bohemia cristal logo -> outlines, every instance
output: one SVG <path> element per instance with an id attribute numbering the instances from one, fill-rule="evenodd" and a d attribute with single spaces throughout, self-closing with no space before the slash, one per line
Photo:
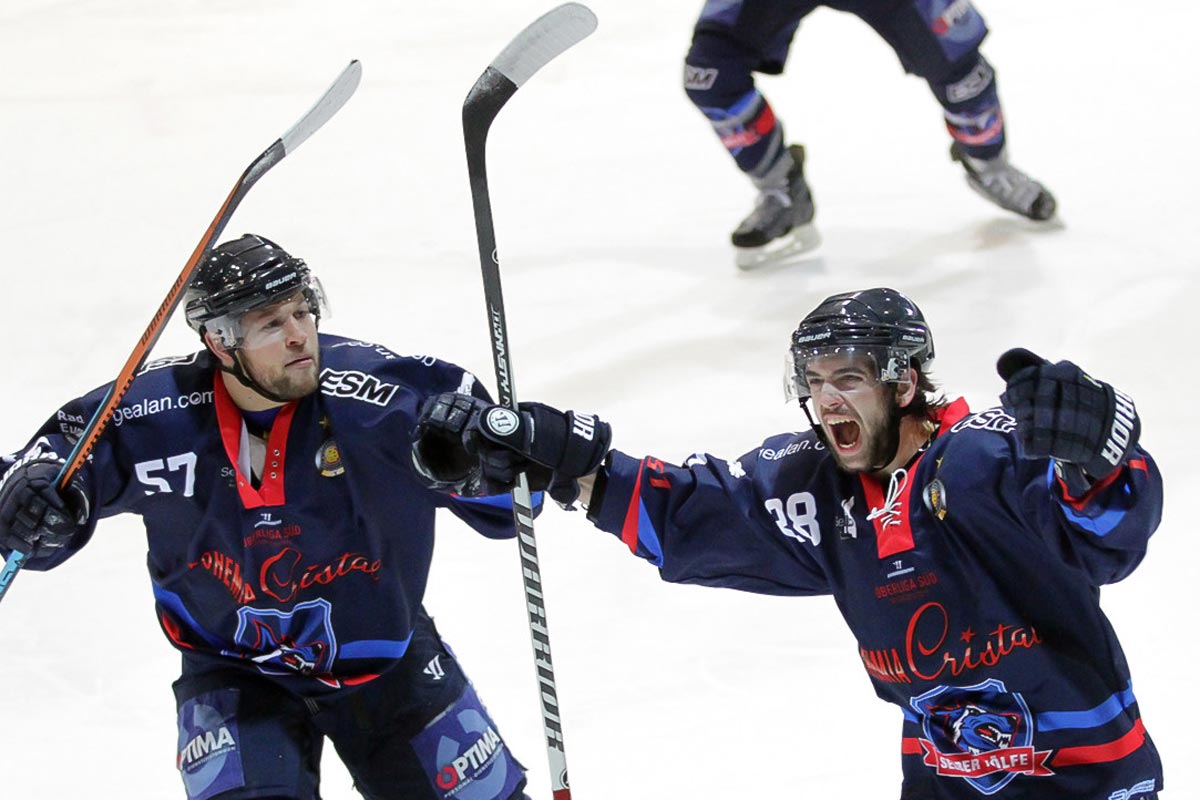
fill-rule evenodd
<path id="1" fill-rule="evenodd" d="M 969 687 L 939 687 L 911 700 L 911 706 L 922 718 L 925 737 L 918 740 L 923 752 L 925 765 L 934 768 L 938 775 L 962 778 L 983 794 L 990 795 L 999 791 L 1018 775 L 1047 776 L 1054 773 L 1044 764 L 1051 751 L 1036 751 L 1033 746 L 1033 719 L 1020 693 L 1008 693 L 1002 681 L 991 679 Z"/>

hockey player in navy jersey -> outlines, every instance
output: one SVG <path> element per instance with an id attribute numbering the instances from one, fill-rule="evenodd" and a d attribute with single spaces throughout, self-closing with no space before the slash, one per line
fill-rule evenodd
<path id="1" fill-rule="evenodd" d="M 204 351 L 150 363 L 137 376 L 86 466 L 63 498 L 53 482 L 81 427 L 105 398 L 105 386 L 60 407 L 21 451 L 4 458 L 0 495 L 0 552 L 30 550 L 29 569 L 46 570 L 62 564 L 91 539 L 98 519 L 121 513 L 140 514 L 146 526 L 149 570 L 161 629 L 182 655 L 182 675 L 174 686 L 178 711 L 178 763 L 189 800 L 277 798 L 316 800 L 323 741 L 328 737 L 365 798 L 394 799 L 523 798 L 524 774 L 421 604 L 433 551 L 435 511 L 445 507 L 489 539 L 514 536 L 511 510 L 470 464 L 433 463 L 442 479 L 434 481 L 423 457 L 432 436 L 416 430 L 418 411 L 427 399 L 453 390 L 483 402 L 488 395 L 469 372 L 431 357 L 401 356 L 379 345 L 317 332 L 325 304 L 320 284 L 304 262 L 262 237 L 250 235 L 217 246 L 200 266 L 184 297 L 187 321 L 202 336 Z"/>
<path id="2" fill-rule="evenodd" d="M 968 184 L 991 203 L 1035 220 L 1047 220 L 1055 214 L 1055 198 L 1041 185 L 1011 165 L 1006 156 L 1004 119 L 997 92 L 993 67 L 977 49 L 988 31 L 983 19 L 968 0 L 707 0 L 696 24 L 691 47 L 685 59 L 685 87 L 688 97 L 703 112 L 739 167 L 760 190 L 755 208 L 731 235 L 739 267 L 749 268 L 815 247 L 820 239 L 812 223 L 816 206 L 804 176 L 805 149 L 799 144 L 787 145 L 783 125 L 757 87 L 752 73 L 781 74 L 800 21 L 818 6 L 825 6 L 854 14 L 871 26 L 894 49 L 904 69 L 925 79 L 943 109 L 946 125 L 953 139 L 950 156 L 964 167 Z M 870 117 L 870 112 L 853 106 L 855 118 Z"/>
<path id="3" fill-rule="evenodd" d="M 1069 362 L 1047 363 L 1024 350 L 1008 351 L 998 365 L 1007 382 L 1001 406 L 973 414 L 963 400 L 944 401 L 928 377 L 935 347 L 923 315 L 907 297 L 888 288 L 833 295 L 804 318 L 792 337 L 790 387 L 812 422 L 812 431 L 775 435 L 734 461 L 696 454 L 682 466 L 612 450 L 594 476 L 562 465 L 594 462 L 563 454 L 591 449 L 541 440 L 540 431 L 573 425 L 607 447 L 609 427 L 596 419 L 535 404 L 522 405 L 523 425 L 496 429 L 482 400 L 459 450 L 503 448 L 519 460 L 558 468 L 560 480 L 578 476 L 590 520 L 658 568 L 663 579 L 776 595 L 832 595 L 857 640 L 861 661 L 879 697 L 895 705 L 902 716 L 903 799 L 1009 797 L 1030 800 L 1146 800 L 1162 788 L 1161 762 L 1142 721 L 1125 658 L 1099 603 L 1099 586 L 1124 579 L 1140 562 L 1161 515 L 1162 481 L 1152 458 L 1138 444 L 1140 424 L 1132 399 Z"/>

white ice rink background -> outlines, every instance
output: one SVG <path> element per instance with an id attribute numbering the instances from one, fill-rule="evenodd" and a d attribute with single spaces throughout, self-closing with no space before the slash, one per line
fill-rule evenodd
<path id="1" fill-rule="evenodd" d="M 789 334 L 802 314 L 831 292 L 888 284 L 912 294 L 931 322 L 938 348 L 935 378 L 979 408 L 994 403 L 1002 386 L 992 367 L 1001 350 L 1021 344 L 1054 359 L 1069 357 L 1133 395 L 1143 419 L 1143 440 L 1166 474 L 1166 515 L 1141 569 L 1101 595 L 1128 656 L 1145 721 L 1164 758 L 1168 798 L 1194 798 L 1200 790 L 1196 530 L 1198 344 L 1197 103 L 1200 75 L 1192 55 L 1200 9 L 1182 0 L 1117 9 L 1086 2 L 979 2 L 993 31 L 983 50 L 996 67 L 1014 161 L 1055 191 L 1062 225 L 1038 227 L 977 199 L 949 159 L 939 109 L 922 80 L 904 76 L 890 49 L 856 18 L 820 9 L 801 25 L 786 76 L 761 81 L 793 139 L 805 142 L 825 247 L 799 265 L 740 275 L 726 238 L 754 195 L 681 90 L 681 67 L 699 0 L 592 0 L 600 29 L 528 82 L 496 119 L 488 157 L 518 396 L 598 412 L 614 425 L 616 447 L 678 461 L 697 449 L 734 458 L 771 433 L 805 426 L 798 408 L 782 404 L 780 369 Z M 377 0 L 5 0 L 0 6 L 0 271 L 5 322 L 0 340 L 0 450 L 15 450 L 60 402 L 113 378 L 242 168 L 300 115 L 352 57 L 363 61 L 363 85 L 344 110 L 253 190 L 226 233 L 262 232 L 310 262 L 333 298 L 329 330 L 464 364 L 494 386 L 461 137 L 460 103 L 488 60 L 553 1 L 394 3 Z M 897 797 L 900 712 L 875 699 L 851 638 L 829 599 L 780 599 L 660 583 L 654 570 L 576 515 L 550 509 L 536 523 L 572 785 L 577 799 Z M 87 549 L 52 574 L 21 573 L 0 609 L 0 798 L 181 798 L 171 684 L 179 662 L 154 620 L 139 520 L 105 520 Z M 509 744 L 530 769 L 532 795 L 550 797 L 517 551 L 513 544 L 487 541 L 445 516 L 426 603 L 473 678 Z M 195 350 L 193 334 L 175 318 L 154 354 Z M 327 800 L 357 797 L 331 755 L 322 788 Z"/>

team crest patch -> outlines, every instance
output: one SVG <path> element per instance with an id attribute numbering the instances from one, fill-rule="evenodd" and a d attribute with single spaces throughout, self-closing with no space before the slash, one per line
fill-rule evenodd
<path id="1" fill-rule="evenodd" d="M 939 520 L 943 520 L 947 515 L 946 493 L 944 483 L 939 479 L 936 478 L 928 484 L 927 484 L 923 492 L 923 499 L 927 509 L 933 513 Z"/>
<path id="2" fill-rule="evenodd" d="M 329 673 L 336 656 L 337 647 L 330 619 L 332 607 L 327 600 L 318 599 L 298 604 L 290 611 L 244 607 L 238 610 L 239 623 L 234 636 L 235 643 L 246 652 L 255 654 L 248 656 L 264 674 L 299 674 L 318 678 Z"/>
<path id="3" fill-rule="evenodd" d="M 322 443 L 317 452 L 315 460 L 317 468 L 324 477 L 333 477 L 344 473 L 344 467 L 337 442 L 331 436 Z"/>
<path id="4" fill-rule="evenodd" d="M 938 775 L 963 779 L 982 794 L 991 795 L 1001 790 L 1018 775 L 1045 776 L 1054 774 L 1045 763 L 1052 751 L 1036 751 L 1033 746 L 1033 718 L 1020 694 L 1007 692 L 1004 683 L 996 679 L 991 679 L 967 688 L 941 686 L 910 700 L 911 707 L 921 716 L 925 738 L 919 739 L 926 765 L 934 768 Z"/>

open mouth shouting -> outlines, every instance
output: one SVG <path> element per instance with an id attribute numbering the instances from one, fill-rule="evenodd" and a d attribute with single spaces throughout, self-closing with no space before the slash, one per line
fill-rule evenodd
<path id="1" fill-rule="evenodd" d="M 824 417 L 822 421 L 826 428 L 829 438 L 835 445 L 838 453 L 845 456 L 852 455 L 860 451 L 863 445 L 860 424 L 855 420 L 849 417 L 838 415 L 830 415 Z"/>

